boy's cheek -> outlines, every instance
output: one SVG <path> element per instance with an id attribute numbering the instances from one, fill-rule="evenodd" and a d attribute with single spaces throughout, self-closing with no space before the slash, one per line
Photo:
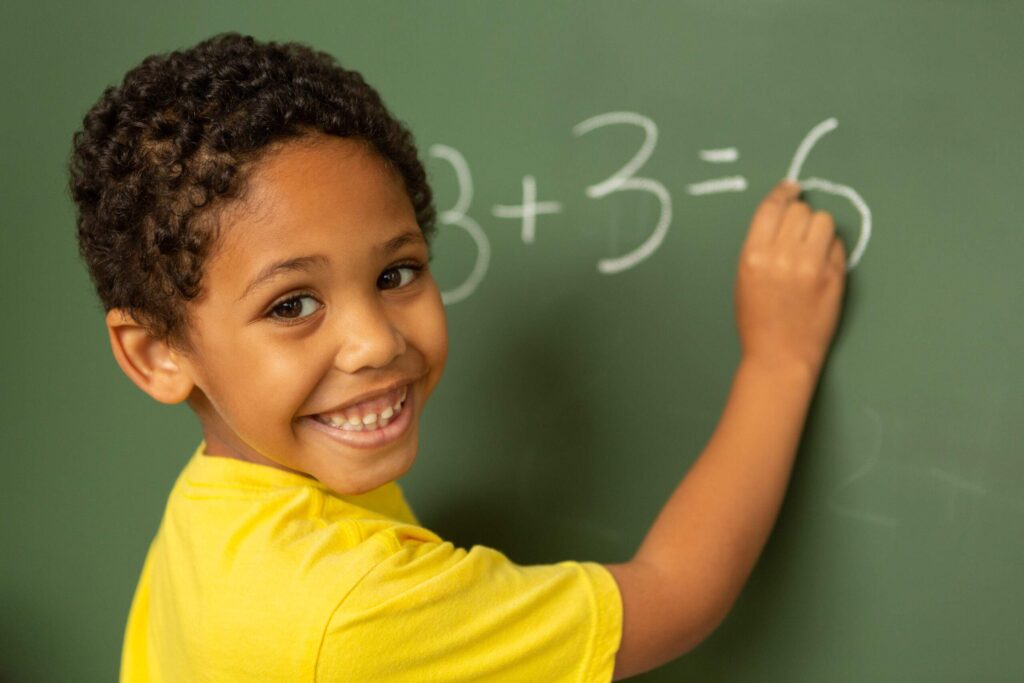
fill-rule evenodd
<path id="1" fill-rule="evenodd" d="M 437 323 L 434 332 L 434 338 L 436 341 L 436 356 L 433 363 L 437 378 L 439 379 L 443 371 L 446 364 L 448 353 L 448 334 L 446 314 L 438 296 L 438 301 L 439 313 L 437 317 Z"/>
<path id="2" fill-rule="evenodd" d="M 415 319 L 411 321 L 412 327 L 410 331 L 414 334 L 421 351 L 424 355 L 432 373 L 439 376 L 446 363 L 448 347 L 447 315 L 436 282 L 430 279 L 431 290 L 425 301 L 424 305 Z"/>

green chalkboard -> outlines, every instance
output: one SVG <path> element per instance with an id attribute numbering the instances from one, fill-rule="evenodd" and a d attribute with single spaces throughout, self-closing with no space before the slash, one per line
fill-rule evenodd
<path id="1" fill-rule="evenodd" d="M 225 29 L 312 44 L 362 72 L 418 137 L 442 217 L 433 266 L 446 297 L 452 343 L 447 371 L 424 416 L 419 461 L 402 482 L 424 523 L 459 544 L 491 544 L 521 563 L 626 559 L 713 430 L 739 355 L 731 301 L 736 257 L 755 203 L 790 167 L 803 140 L 812 143 L 798 175 L 819 180 L 806 195 L 814 205 L 834 211 L 849 249 L 861 243 L 838 336 L 812 407 L 789 494 L 769 545 L 736 607 L 718 631 L 692 653 L 638 681 L 1024 681 L 1024 365 L 1021 361 L 1024 232 L 1018 212 L 1024 147 L 1024 6 L 1020 2 L 737 0 L 688 2 L 202 3 L 43 3 L 15 0 L 0 9 L 3 82 L 0 249 L 4 319 L 0 371 L 3 459 L 0 542 L 0 681 L 106 681 L 115 677 L 125 617 L 143 557 L 175 475 L 199 442 L 198 424 L 186 407 L 153 403 L 122 375 L 111 357 L 100 308 L 77 255 L 64 167 L 73 132 L 100 92 L 148 54 L 184 47 Z"/>

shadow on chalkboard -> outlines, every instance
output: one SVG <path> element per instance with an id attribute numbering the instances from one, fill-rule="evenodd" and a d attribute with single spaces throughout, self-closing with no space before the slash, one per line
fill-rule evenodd
<path id="1" fill-rule="evenodd" d="M 834 593 L 834 557 L 828 549 L 813 546 L 829 526 L 828 518 L 824 517 L 821 503 L 823 496 L 821 471 L 831 469 L 826 460 L 830 456 L 829 445 L 834 441 L 828 431 L 836 422 L 839 406 L 850 404 L 841 398 L 842 388 L 831 384 L 824 389 L 821 383 L 811 405 L 793 473 L 777 522 L 761 557 L 732 610 L 717 630 L 695 650 L 686 656 L 688 674 L 711 675 L 729 661 L 767 662 L 777 659 L 779 643 L 820 642 L 823 631 L 843 621 L 839 612 L 843 597 Z M 841 339 L 844 322 L 849 319 L 850 308 L 846 308 L 835 338 Z M 857 297 L 851 297 L 852 282 L 847 285 L 847 305 Z M 826 363 L 822 379 L 827 384 L 828 367 Z"/>
<path id="2" fill-rule="evenodd" d="M 431 513 L 430 527 L 462 548 L 480 544 L 499 549 L 515 561 L 527 564 L 576 559 L 623 562 L 635 549 L 636 538 L 609 541 L 601 551 L 599 542 L 583 542 L 570 523 L 559 524 L 559 511 L 581 510 L 601 484 L 593 470 L 592 453 L 598 450 L 599 404 L 607 399 L 592 392 L 585 381 L 599 370 L 586 366 L 579 350 L 587 345 L 586 331 L 600 329 L 596 314 L 567 304 L 529 313 L 527 324 L 513 315 L 502 329 L 487 331 L 495 341 L 480 384 L 490 390 L 493 382 L 499 386 L 480 409 L 493 417 L 483 417 L 494 431 L 489 435 L 488 468 L 496 474 L 485 481 L 457 487 L 458 492 Z M 725 622 L 703 644 L 679 660 L 641 678 L 645 680 L 677 680 L 684 674 L 714 681 L 727 661 L 766 662 L 779 656 L 770 650 L 782 637 L 788 642 L 813 642 L 816 632 L 837 620 L 830 620 L 837 603 L 815 605 L 809 610 L 793 610 L 794 603 L 807 603 L 815 585 L 827 584 L 831 568 L 826 554 L 814 560 L 814 550 L 806 547 L 819 523 L 820 481 L 815 475 L 822 452 L 804 452 L 806 446 L 828 443 L 832 412 L 843 401 L 834 401 L 818 388 L 789 490 L 775 531 L 751 578 Z M 835 336 L 840 346 L 856 312 L 856 274 L 848 279 L 844 312 Z M 788 615 L 809 613 L 824 621 L 779 622 Z M 691 385 L 689 390 L 711 394 L 709 387 Z M 689 358 L 672 361 L 689 370 Z"/>
<path id="3" fill-rule="evenodd" d="M 11 683 L 25 681 L 57 680 L 52 673 L 64 662 L 54 657 L 61 657 L 67 646 L 60 639 L 60 627 L 67 626 L 58 620 L 66 616 L 57 605 L 48 604 L 42 596 L 7 590 L 0 597 L 0 660 L 5 668 L 0 673 L 0 683 Z"/>
<path id="4" fill-rule="evenodd" d="M 676 662 L 648 675 L 651 680 L 677 680 L 683 677 L 717 681 L 725 662 L 750 662 L 755 667 L 778 659 L 780 643 L 821 642 L 822 632 L 843 621 L 839 611 L 844 597 L 834 594 L 834 558 L 826 549 L 809 547 L 830 523 L 822 517 L 822 471 L 831 469 L 827 461 L 834 435 L 828 433 L 830 426 L 839 423 L 836 411 L 850 402 L 842 400 L 842 387 L 829 382 L 829 364 L 828 360 L 808 415 L 791 481 L 776 524 L 763 553 L 730 613 L 716 631 L 694 650 Z M 834 358 L 853 320 L 858 316 L 857 276 L 855 271 L 847 280 L 843 309 L 830 358 Z"/>
<path id="5" fill-rule="evenodd" d="M 579 558 L 595 545 L 595 538 L 586 538 L 588 531 L 572 515 L 592 493 L 592 466 L 596 421 L 593 412 L 594 402 L 601 400 L 586 390 L 586 368 L 581 366 L 579 350 L 592 321 L 580 320 L 587 315 L 567 301 L 546 310 L 532 310 L 522 317 L 509 315 L 507 327 L 488 330 L 491 355 L 481 373 L 480 387 L 488 397 L 481 405 L 479 418 L 490 428 L 487 438 L 487 476 L 480 481 L 453 487 L 456 493 L 430 514 L 429 526 L 461 548 L 479 544 L 497 549 L 522 564 L 547 563 Z M 607 559 L 612 560 L 617 548 L 611 548 Z"/>

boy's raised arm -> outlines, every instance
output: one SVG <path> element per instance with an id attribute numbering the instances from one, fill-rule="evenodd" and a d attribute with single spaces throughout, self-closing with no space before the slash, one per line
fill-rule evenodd
<path id="1" fill-rule="evenodd" d="M 807 412 L 838 319 L 845 282 L 845 252 L 828 213 L 814 212 L 798 198 L 799 187 L 786 181 L 776 186 L 757 208 L 740 256 L 735 292 L 736 313 L 742 354 L 723 413 L 707 446 L 666 503 L 631 561 L 607 566 L 617 581 L 623 601 L 623 634 L 615 665 L 616 680 L 654 668 L 692 649 L 722 621 L 748 577 L 770 533 L 782 501 Z"/>

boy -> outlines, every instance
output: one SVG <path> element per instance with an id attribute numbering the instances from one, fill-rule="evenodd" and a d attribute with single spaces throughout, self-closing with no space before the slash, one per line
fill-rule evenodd
<path id="1" fill-rule="evenodd" d="M 82 252 L 104 305 L 112 350 L 121 369 L 146 393 L 165 404 L 187 401 L 201 422 L 204 438 L 177 480 L 145 562 L 128 620 L 122 658 L 122 681 L 264 680 L 443 681 L 465 680 L 571 681 L 619 679 L 653 668 L 693 648 L 723 619 L 754 565 L 781 504 L 806 411 L 837 322 L 845 275 L 845 256 L 828 214 L 811 212 L 793 184 L 779 184 L 756 210 L 742 253 L 736 287 L 737 317 L 743 352 L 725 411 L 707 447 L 665 506 L 633 558 L 617 565 L 577 562 L 521 567 L 490 548 L 457 549 L 417 523 L 396 482 L 416 458 L 419 418 L 444 369 L 448 349 L 444 310 L 428 265 L 434 215 L 428 186 L 411 137 L 358 74 L 301 45 L 267 43 L 224 33 L 187 50 L 148 58 L 99 99 L 76 134 L 70 169 Z"/>

